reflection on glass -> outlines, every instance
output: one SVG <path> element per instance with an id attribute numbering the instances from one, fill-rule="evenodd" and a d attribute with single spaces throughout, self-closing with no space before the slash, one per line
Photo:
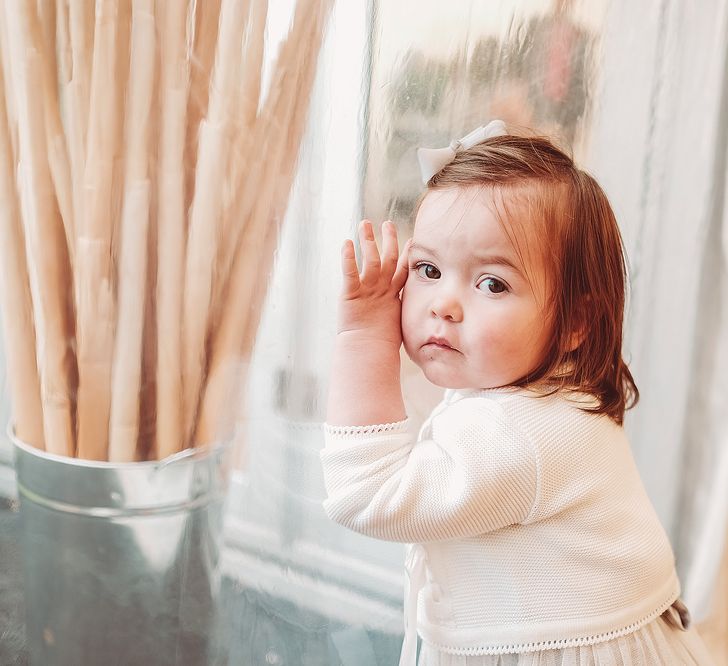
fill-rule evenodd
<path id="1" fill-rule="evenodd" d="M 379 3 L 374 47 L 372 51 L 371 118 L 368 128 L 369 156 L 366 176 L 365 214 L 375 219 L 407 220 L 421 190 L 414 152 L 418 146 L 442 146 L 497 117 L 516 127 L 531 128 L 559 137 L 562 144 L 575 148 L 585 137 L 596 71 L 594 56 L 598 26 L 593 25 L 595 9 L 604 10 L 590 2 L 590 22 L 586 22 L 576 3 L 570 0 L 555 0 L 550 7 L 530 2 L 470 3 L 420 3 L 405 10 L 410 3 Z"/>

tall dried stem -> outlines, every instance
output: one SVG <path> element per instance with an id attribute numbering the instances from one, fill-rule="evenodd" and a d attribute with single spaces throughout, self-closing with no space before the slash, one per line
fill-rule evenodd
<path id="1" fill-rule="evenodd" d="M 245 380 L 268 281 L 260 278 L 269 274 L 279 233 L 278 221 L 284 212 L 294 173 L 298 150 L 302 135 L 324 27 L 331 8 L 329 0 L 311 0 L 299 4 L 289 40 L 294 48 L 283 50 L 278 65 L 281 75 L 277 82 L 281 85 L 269 124 L 268 143 L 265 152 L 267 174 L 258 193 L 258 199 L 234 259 L 225 308 L 221 312 L 221 321 L 214 330 L 211 344 L 212 354 L 208 379 L 205 387 L 194 442 L 207 444 L 228 439 L 234 434 L 234 419 Z"/>
<path id="2" fill-rule="evenodd" d="M 83 189 L 86 155 L 86 141 L 90 95 L 90 83 L 94 30 L 94 2 L 72 1 L 68 3 L 68 31 L 70 43 L 70 79 L 61 83 L 67 110 L 66 125 L 72 182 L 73 208 L 77 221 L 83 218 Z"/>
<path id="3" fill-rule="evenodd" d="M 76 256 L 76 302 L 78 311 L 77 340 L 79 379 L 78 412 L 78 456 L 89 459 L 102 460 L 107 459 L 113 341 L 116 310 L 111 259 L 114 211 L 113 174 L 118 147 L 118 103 L 115 83 L 117 74 L 117 41 L 120 19 L 120 3 L 115 0 L 98 0 L 96 17 L 84 182 L 83 216 L 79 219 Z"/>
<path id="4" fill-rule="evenodd" d="M 200 123 L 207 113 L 216 48 L 221 7 L 221 0 L 191 0 L 190 5 L 190 14 L 188 18 L 188 49 L 189 83 L 187 105 L 187 122 L 184 147 L 185 191 L 184 209 L 188 210 L 191 205 L 194 191 L 199 140 Z"/>
<path id="5" fill-rule="evenodd" d="M 3 314 L 3 334 L 8 381 L 12 398 L 12 412 L 11 417 L 16 437 L 40 449 L 44 449 L 43 423 L 37 362 L 35 354 L 35 328 L 32 315 L 32 306 L 23 232 L 18 199 L 14 176 L 13 157 L 5 100 L 3 74 L 0 67 L 0 263 L 4 267 L 0 274 L 0 304 Z"/>
<path id="6" fill-rule="evenodd" d="M 184 154 L 189 74 L 186 47 L 187 16 L 184 4 L 177 2 L 166 2 L 161 29 L 161 125 L 159 152 L 159 163 L 157 315 L 157 455 L 162 458 L 179 450 L 182 445 L 182 376 L 181 372 L 182 340 L 181 332 L 185 242 L 186 235 Z"/>
<path id="7" fill-rule="evenodd" d="M 110 418 L 108 460 L 114 462 L 132 462 L 135 458 L 138 429 L 143 333 L 147 279 L 147 242 L 150 196 L 150 183 L 148 171 L 148 140 L 154 79 L 155 45 L 155 25 L 152 0 L 133 0 L 132 10 L 131 57 L 126 110 L 124 192 L 121 220 L 121 241 L 118 280 L 118 313 L 112 374 L 112 402 Z"/>
<path id="8" fill-rule="evenodd" d="M 186 260 L 183 323 L 183 382 L 184 398 L 183 421 L 184 425 L 183 436 L 187 444 L 191 435 L 206 365 L 206 341 L 212 296 L 214 273 L 221 227 L 220 221 L 223 184 L 229 151 L 232 108 L 236 88 L 235 77 L 239 69 L 242 39 L 248 12 L 248 1 L 224 0 L 221 9 L 214 71 L 207 117 L 201 124 L 196 173 L 194 200 L 191 207 Z"/>
<path id="9" fill-rule="evenodd" d="M 30 3 L 10 3 L 6 6 L 8 22 L 8 32 L 15 73 L 14 81 L 18 107 L 19 156 L 22 166 L 19 175 L 22 209 L 25 228 L 26 251 L 36 333 L 36 358 L 40 382 L 45 446 L 47 451 L 62 455 L 74 455 L 71 385 L 74 361 L 71 349 L 72 324 L 69 320 L 70 267 L 65 235 L 57 204 L 48 164 L 44 111 L 43 87 L 36 85 L 43 78 L 43 65 L 39 52 L 33 47 L 32 20 L 28 13 L 35 10 Z"/>

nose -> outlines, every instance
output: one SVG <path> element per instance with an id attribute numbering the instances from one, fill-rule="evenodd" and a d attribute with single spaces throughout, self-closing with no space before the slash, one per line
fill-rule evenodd
<path id="1" fill-rule="evenodd" d="M 457 323 L 462 321 L 463 317 L 463 308 L 460 300 L 454 292 L 450 290 L 441 289 L 435 296 L 431 304 L 431 312 L 432 316 L 442 319 L 448 320 Z"/>

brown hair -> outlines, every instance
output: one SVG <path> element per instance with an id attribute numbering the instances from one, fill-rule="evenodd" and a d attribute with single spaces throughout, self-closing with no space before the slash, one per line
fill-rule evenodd
<path id="1" fill-rule="evenodd" d="M 630 371 L 622 357 L 622 332 L 627 280 L 623 242 L 613 211 L 604 192 L 592 176 L 576 167 L 572 159 L 546 138 L 507 135 L 492 138 L 469 149 L 458 152 L 453 160 L 432 177 L 416 205 L 415 214 L 428 191 L 457 187 L 481 186 L 501 194 L 505 204 L 528 205 L 529 215 L 498 215 L 518 251 L 517 237 L 507 229 L 517 224 L 530 233 L 538 233 L 547 272 L 551 280 L 550 300 L 547 306 L 552 317 L 553 333 L 540 365 L 529 374 L 513 382 L 514 386 L 531 387 L 544 382 L 557 386 L 548 395 L 562 389 L 577 390 L 594 395 L 598 406 L 586 411 L 605 414 L 621 425 L 625 410 L 637 404 L 639 393 Z M 580 340 L 574 349 L 576 333 Z"/>

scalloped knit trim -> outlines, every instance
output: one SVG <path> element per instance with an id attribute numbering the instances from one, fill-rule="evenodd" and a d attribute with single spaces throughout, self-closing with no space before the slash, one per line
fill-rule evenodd
<path id="1" fill-rule="evenodd" d="M 324 432 L 330 435 L 340 437 L 376 434 L 392 432 L 406 429 L 409 419 L 409 417 L 401 421 L 391 423 L 354 426 L 332 426 L 326 423 L 323 424 Z"/>
<path id="2" fill-rule="evenodd" d="M 505 645 L 487 648 L 480 647 L 464 648 L 456 648 L 435 643 L 428 640 L 427 643 L 440 651 L 455 655 L 475 656 L 480 655 L 490 655 L 532 652 L 544 650 L 593 645 L 633 633 L 658 617 L 674 603 L 675 599 L 679 598 L 679 594 L 672 593 L 671 599 L 663 604 L 643 618 L 620 629 L 595 635 L 578 638 L 563 639 Z"/>

